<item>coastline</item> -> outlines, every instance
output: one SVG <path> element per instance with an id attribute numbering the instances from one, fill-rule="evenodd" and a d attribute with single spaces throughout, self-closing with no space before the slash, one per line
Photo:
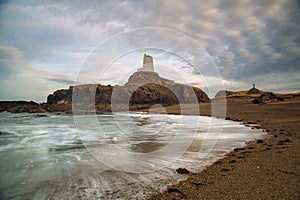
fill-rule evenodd
<path id="1" fill-rule="evenodd" d="M 247 124 L 256 124 L 258 128 L 265 130 L 268 133 L 264 139 L 251 142 L 244 147 L 229 153 L 224 157 L 202 171 L 194 174 L 187 175 L 187 180 L 181 182 L 168 188 L 165 192 L 154 195 L 148 199 L 253 199 L 299 199 L 300 195 L 300 97 L 294 97 L 282 102 L 273 102 L 263 105 L 259 105 L 251 103 L 251 99 L 227 99 L 227 110 L 226 119 L 236 121 Z M 210 116 L 210 103 L 199 104 L 201 115 Z M 166 108 L 166 113 L 180 114 L 179 106 L 170 106 Z M 160 112 L 162 111 L 153 109 L 151 112 Z"/>
<path id="2" fill-rule="evenodd" d="M 266 136 L 264 140 L 258 140 L 248 143 L 244 148 L 237 148 L 227 154 L 221 159 L 197 173 L 191 173 L 184 175 L 187 179 L 176 184 L 168 187 L 166 191 L 162 193 L 155 193 L 148 199 L 299 199 L 300 195 L 300 122 L 300 95 L 293 95 L 290 97 L 285 97 L 285 101 L 281 102 L 271 102 L 261 105 L 252 103 L 253 97 L 242 97 L 227 98 L 227 110 L 226 119 L 239 122 L 244 125 L 265 130 Z M 156 113 L 181 114 L 180 105 L 164 107 L 153 106 L 151 110 L 139 109 L 137 111 Z M 196 104 L 200 109 L 200 115 L 205 116 L 211 116 L 211 103 Z M 195 111 L 193 109 L 195 105 L 186 104 L 184 114 L 194 115 Z M 212 103 L 224 103 L 221 98 Z"/>

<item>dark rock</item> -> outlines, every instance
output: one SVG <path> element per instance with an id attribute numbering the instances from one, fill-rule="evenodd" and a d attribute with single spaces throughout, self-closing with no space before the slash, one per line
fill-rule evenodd
<path id="1" fill-rule="evenodd" d="M 190 173 L 187 169 L 183 168 L 180 168 L 176 169 L 176 172 L 180 174 L 189 174 Z"/>
<path id="2" fill-rule="evenodd" d="M 131 105 L 134 104 L 150 104 L 148 105 L 160 104 L 164 106 L 178 104 L 179 102 L 174 93 L 168 88 L 161 85 L 155 84 L 147 84 L 145 85 L 140 87 L 133 92 L 130 98 L 129 102 Z"/>
<path id="3" fill-rule="evenodd" d="M 192 184 L 199 187 L 206 185 L 202 183 L 193 182 L 190 183 Z"/>
<path id="4" fill-rule="evenodd" d="M 223 168 L 219 171 L 223 172 L 227 172 L 231 170 L 227 168 Z"/>
<path id="5" fill-rule="evenodd" d="M 245 148 L 235 148 L 234 150 L 235 152 L 243 150 L 245 150 Z"/>
<path id="6" fill-rule="evenodd" d="M 43 106 L 40 105 L 40 104 L 33 101 L 0 101 L 0 112 L 4 112 L 5 111 L 13 113 L 20 113 L 24 112 L 31 113 L 43 113 L 47 111 L 41 107 Z"/>
<path id="7" fill-rule="evenodd" d="M 47 100 L 47 104 L 61 104 L 69 102 L 73 101 L 72 100 L 72 90 L 68 89 L 61 89 L 56 91 L 52 94 L 48 95 Z"/>
<path id="8" fill-rule="evenodd" d="M 255 126 L 251 126 L 251 128 L 252 130 L 257 129 L 258 129 L 262 126 L 258 125 L 253 125 Z"/>
<path id="9" fill-rule="evenodd" d="M 263 99 L 257 98 L 252 101 L 254 104 L 261 104 L 261 105 L 266 103 L 262 100 Z"/>
<path id="10" fill-rule="evenodd" d="M 287 138 L 287 139 L 284 140 L 284 142 L 291 142 L 291 140 Z"/>
<path id="11" fill-rule="evenodd" d="M 185 195 L 185 194 L 181 192 L 181 191 L 176 188 L 168 188 L 168 193 L 172 193 L 175 192 L 183 195 L 184 197 Z"/>
<path id="12" fill-rule="evenodd" d="M 265 92 L 262 94 L 257 98 L 252 101 L 255 104 L 264 104 L 268 102 L 273 102 L 284 101 L 284 99 L 280 97 L 277 97 L 274 93 L 270 92 Z"/>
<path id="13" fill-rule="evenodd" d="M 219 165 L 222 164 L 222 161 L 217 161 L 213 164 Z"/>
<path id="14" fill-rule="evenodd" d="M 278 171 L 286 174 L 296 174 L 294 172 L 290 171 L 282 170 L 280 170 Z"/>
<path id="15" fill-rule="evenodd" d="M 264 143 L 264 141 L 260 139 L 258 139 L 257 141 L 257 145 L 258 144 Z"/>

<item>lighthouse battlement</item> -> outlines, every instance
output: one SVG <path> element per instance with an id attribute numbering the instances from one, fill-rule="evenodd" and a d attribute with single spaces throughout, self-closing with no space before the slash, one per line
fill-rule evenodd
<path id="1" fill-rule="evenodd" d="M 137 70 L 139 72 L 154 72 L 153 57 L 149 55 L 144 54 L 143 63 L 143 67 Z"/>

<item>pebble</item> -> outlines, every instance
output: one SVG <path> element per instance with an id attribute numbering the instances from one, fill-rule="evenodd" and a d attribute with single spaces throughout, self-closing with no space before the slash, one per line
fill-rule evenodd
<path id="1" fill-rule="evenodd" d="M 258 141 L 257 139 L 257 144 L 265 143 L 264 142 L 264 141 L 260 139 Z"/>
<path id="2" fill-rule="evenodd" d="M 180 174 L 189 174 L 190 173 L 187 169 L 183 168 L 180 168 L 176 169 L 176 172 Z"/>

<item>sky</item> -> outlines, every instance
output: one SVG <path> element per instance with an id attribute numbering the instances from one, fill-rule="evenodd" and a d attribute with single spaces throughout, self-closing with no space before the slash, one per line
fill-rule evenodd
<path id="1" fill-rule="evenodd" d="M 45 102 L 48 95 L 58 89 L 67 88 L 71 85 L 87 83 L 96 83 L 116 85 L 123 85 L 132 73 L 142 66 L 143 53 L 150 54 L 154 59 L 155 70 L 163 77 L 202 88 L 211 98 L 219 89 L 234 90 L 249 90 L 254 82 L 257 88 L 264 90 L 282 93 L 300 91 L 300 1 L 294 0 L 248 0 L 174 1 L 162 0 L 140 1 L 130 0 L 126 1 L 76 0 L 71 1 L 15 0 L 0 0 L 0 100 L 33 100 L 39 102 Z"/>

